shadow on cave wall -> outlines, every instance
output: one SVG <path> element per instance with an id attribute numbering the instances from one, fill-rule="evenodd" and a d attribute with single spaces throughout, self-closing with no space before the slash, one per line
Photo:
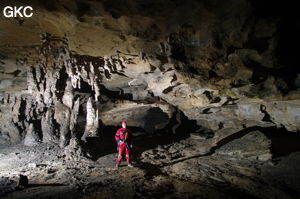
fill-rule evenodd
<path id="1" fill-rule="evenodd" d="M 273 127 L 264 128 L 260 127 L 257 127 L 260 131 L 264 133 L 271 141 L 271 148 L 270 148 L 272 155 L 273 159 L 281 157 L 286 156 L 294 152 L 300 151 L 300 144 L 299 146 L 300 140 L 300 136 L 299 132 L 292 132 L 288 131 L 283 127 L 279 128 Z"/>
<path id="2" fill-rule="evenodd" d="M 139 132 L 142 134 L 134 137 L 134 142 L 133 159 L 138 160 L 141 154 L 142 153 L 147 150 L 156 148 L 156 146 L 174 143 L 184 139 L 195 133 L 200 127 L 196 123 L 196 121 L 190 120 L 181 112 L 182 118 L 181 125 L 176 130 L 176 134 L 172 133 L 171 129 L 177 122 L 174 115 L 170 120 L 170 122 L 163 130 L 156 131 L 152 134 L 147 134 L 143 128 L 128 126 L 134 132 Z M 253 126 L 253 127 L 246 128 L 231 135 L 219 141 L 217 145 L 211 149 L 211 152 L 205 155 L 210 155 L 214 153 L 216 149 L 220 148 L 226 144 L 232 141 L 240 138 L 253 131 L 259 130 L 271 140 L 271 148 L 270 148 L 273 159 L 279 158 L 288 155 L 293 152 L 300 151 L 300 133 L 288 132 L 285 128 Z M 113 153 L 117 153 L 117 145 L 114 139 L 115 132 L 121 127 L 119 126 L 104 126 L 100 129 L 101 135 L 98 137 L 88 137 L 85 146 L 86 151 L 90 154 L 93 160 L 96 160 L 101 157 Z"/>
<path id="3" fill-rule="evenodd" d="M 288 131 L 284 128 L 278 128 L 274 126 L 273 127 L 269 127 L 251 126 L 253 127 L 246 128 L 225 138 L 218 142 L 216 146 L 212 148 L 211 153 L 214 153 L 215 150 L 236 139 L 238 139 L 253 131 L 259 131 L 263 133 L 266 137 L 271 140 L 271 145 L 270 150 L 272 155 L 272 159 L 288 155 L 293 152 L 300 151 L 300 144 L 299 146 L 300 138 L 300 134 L 298 133 Z"/>
<path id="4" fill-rule="evenodd" d="M 188 137 L 192 134 L 196 134 L 198 136 L 203 136 L 207 138 L 213 137 L 214 132 L 207 132 L 193 120 L 190 120 L 180 111 L 181 119 L 181 124 L 177 127 L 175 135 L 173 134 L 172 129 L 178 122 L 176 119 L 176 111 L 164 129 L 159 130 L 149 133 L 149 129 L 145 129 L 133 126 L 128 126 L 134 134 L 137 134 L 134 139 L 133 159 L 138 162 L 140 156 L 144 151 L 155 148 L 160 145 L 175 143 Z M 246 128 L 227 137 L 218 142 L 216 146 L 212 148 L 210 153 L 204 155 L 205 156 L 214 154 L 215 150 L 234 140 L 238 139 L 253 131 L 259 130 L 271 140 L 271 148 L 270 148 L 273 159 L 279 158 L 288 155 L 293 152 L 300 151 L 300 133 L 288 132 L 285 128 L 269 127 L 251 126 L 253 127 Z M 117 145 L 114 136 L 116 132 L 122 126 L 104 126 L 100 124 L 101 128 L 99 129 L 100 135 L 99 137 L 87 137 L 87 143 L 83 144 L 85 150 L 94 161 L 101 157 L 110 154 L 117 153 Z M 159 110 L 153 109 L 155 110 L 148 111 L 147 114 L 143 119 L 147 120 L 146 124 L 154 126 L 162 118 L 152 118 L 153 113 L 154 115 Z M 204 156 L 200 155 L 193 157 L 189 157 L 189 159 Z"/>
<path id="5" fill-rule="evenodd" d="M 280 157 L 286 156 L 294 152 L 300 151 L 300 146 L 299 144 L 300 140 L 300 136 L 299 132 L 297 133 L 288 131 L 284 128 L 278 128 L 274 126 L 272 127 L 267 127 L 253 126 L 244 129 L 233 134 L 219 141 L 216 146 L 211 148 L 210 152 L 206 154 L 201 154 L 187 157 L 179 160 L 173 161 L 171 163 L 163 164 L 160 168 L 171 165 L 191 159 L 208 156 L 214 154 L 216 150 L 229 143 L 246 135 L 251 132 L 255 131 L 259 131 L 269 138 L 271 140 L 270 153 L 271 151 L 273 161 L 276 162 L 280 161 Z"/>

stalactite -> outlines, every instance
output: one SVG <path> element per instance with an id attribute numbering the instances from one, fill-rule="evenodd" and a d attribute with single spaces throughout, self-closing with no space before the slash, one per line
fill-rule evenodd
<path id="1" fill-rule="evenodd" d="M 12 104 L 11 101 L 14 100 L 12 110 L 16 114 L 13 118 L 14 123 L 22 122 L 22 126 L 17 127 L 21 130 L 26 128 L 30 130 L 26 135 L 27 139 L 26 144 L 30 144 L 34 140 L 35 130 L 32 121 L 40 121 L 41 128 L 43 136 L 42 142 L 58 144 L 62 147 L 67 145 L 71 137 L 75 137 L 81 134 L 75 133 L 78 124 L 78 115 L 81 104 L 79 96 L 75 96 L 74 90 L 78 92 L 85 92 L 81 87 L 81 81 L 86 82 L 94 93 L 93 100 L 91 97 L 82 104 L 87 104 L 86 121 L 86 125 L 84 135 L 95 136 L 98 134 L 98 110 L 97 106 L 100 96 L 100 84 L 105 73 L 124 69 L 123 68 L 124 58 L 115 62 L 112 57 L 93 57 L 77 55 L 69 52 L 67 44 L 63 38 L 53 37 L 50 34 L 46 33 L 41 35 L 42 45 L 37 50 L 39 54 L 32 63 L 28 65 L 27 76 L 28 92 L 31 96 L 26 98 L 26 105 L 24 105 L 24 116 L 23 121 L 19 121 L 17 112 L 20 106 L 21 98 L 14 98 L 8 94 L 1 100 L 8 104 Z M 10 129 L 14 128 L 18 131 L 12 123 Z M 21 132 L 13 132 L 17 135 L 21 135 Z M 15 140 L 21 140 L 21 137 L 17 139 Z"/>

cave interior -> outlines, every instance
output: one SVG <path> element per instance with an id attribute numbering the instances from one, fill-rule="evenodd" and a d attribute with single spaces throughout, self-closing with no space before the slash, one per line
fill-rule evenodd
<path id="1" fill-rule="evenodd" d="M 33 15 L 27 18 L 19 16 L 8 18 L 1 14 L 0 21 L 0 198 L 179 198 L 236 199 L 240 198 L 293 199 L 300 198 L 300 85 L 298 17 L 297 2 L 240 0 L 84 0 L 1 0 L 0 5 L 1 12 L 7 6 L 32 6 Z M 118 146 L 114 137 L 121 124 L 124 120 L 132 135 L 133 146 L 130 150 L 130 156 L 133 167 L 128 167 L 124 158 L 117 169 L 115 165 L 118 154 Z"/>

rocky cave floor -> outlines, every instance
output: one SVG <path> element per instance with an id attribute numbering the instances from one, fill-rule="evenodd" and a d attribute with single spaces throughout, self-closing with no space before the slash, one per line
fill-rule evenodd
<path id="1" fill-rule="evenodd" d="M 237 0 L 101 0 L 96 1 L 72 0 L 33 1 L 1 0 L 0 6 L 33 6 L 34 17 L 24 19 L 0 17 L 0 198 L 206 198 L 210 199 L 241 198 L 300 199 L 300 77 L 298 48 L 299 36 L 296 31 L 300 23 L 295 23 L 299 13 L 296 2 Z M 134 168 L 122 167 L 115 169 L 116 147 L 113 135 L 122 120 L 126 121 L 135 134 L 133 154 Z M 81 142 L 87 137 L 87 143 Z"/>
<path id="2" fill-rule="evenodd" d="M 1 198 L 134 198 L 282 198 L 298 198 L 300 194 L 300 170 L 298 166 L 300 162 L 300 150 L 297 146 L 300 136 L 296 134 L 291 135 L 286 131 L 273 128 L 249 128 L 219 142 L 217 146 L 207 151 L 206 145 L 211 140 L 195 135 L 181 135 L 173 136 L 166 134 L 149 137 L 136 137 L 133 158 L 134 168 L 128 168 L 124 161 L 119 169 L 115 168 L 116 151 L 112 134 L 105 138 L 89 137 L 82 149 L 71 143 L 69 148 L 63 150 L 53 145 L 45 144 L 29 147 L 22 145 L 17 145 L 0 150 L 0 190 Z M 100 154 L 101 149 L 105 148 L 105 153 Z M 268 136 L 272 133 L 272 137 Z"/>

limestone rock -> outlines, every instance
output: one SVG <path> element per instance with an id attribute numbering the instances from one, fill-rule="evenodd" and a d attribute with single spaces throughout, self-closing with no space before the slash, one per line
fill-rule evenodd
<path id="1" fill-rule="evenodd" d="M 65 146 L 64 153 L 65 155 L 67 160 L 77 161 L 83 159 L 84 157 L 84 156 L 81 146 L 79 144 L 79 140 L 78 142 L 77 138 L 71 138 L 70 141 L 69 145 L 66 148 Z"/>
<path id="2" fill-rule="evenodd" d="M 128 101 L 119 101 L 114 104 L 112 103 L 108 103 L 104 105 L 100 106 L 101 112 L 100 110 L 99 117 L 104 125 L 120 126 L 121 120 L 125 120 L 129 126 L 133 126 L 143 128 L 146 133 L 152 134 L 156 130 L 163 129 L 168 124 L 171 117 L 174 111 L 172 107 L 167 104 L 143 104 L 139 104 Z"/>
<path id="3" fill-rule="evenodd" d="M 71 79 L 69 77 L 66 83 L 66 87 L 64 91 L 64 96 L 63 94 L 62 102 L 71 109 L 72 109 L 73 105 L 73 88 L 71 83 Z"/>
<path id="4" fill-rule="evenodd" d="M 59 125 L 60 125 L 59 130 L 60 135 L 59 140 L 59 146 L 62 148 L 68 144 L 70 137 L 70 132 L 69 128 L 70 122 L 70 109 L 62 103 L 59 102 L 56 104 L 54 118 Z"/>
<path id="5" fill-rule="evenodd" d="M 43 135 L 43 142 L 46 143 L 58 143 L 58 138 L 56 132 L 57 134 L 54 124 L 53 117 L 53 113 L 52 109 L 48 109 L 47 111 L 42 118 L 41 122 L 41 126 Z"/>
<path id="6" fill-rule="evenodd" d="M 76 133 L 75 132 L 78 122 L 78 118 L 79 106 L 79 97 L 75 102 L 71 113 L 70 124 L 71 137 L 75 137 Z"/>
<path id="7" fill-rule="evenodd" d="M 89 136 L 97 136 L 98 134 L 99 123 L 98 114 L 98 108 L 95 106 L 96 104 L 92 102 L 92 98 L 90 96 L 89 98 L 86 105 L 86 109 L 87 113 L 86 118 L 86 124 L 84 134 L 81 139 L 85 141 L 86 137 Z"/>
<path id="8" fill-rule="evenodd" d="M 239 139 L 231 141 L 220 148 L 220 149 L 216 150 L 216 154 L 219 155 L 226 155 L 231 156 L 232 159 L 247 159 L 255 161 L 255 160 L 264 161 L 269 161 L 272 157 L 272 155 L 270 151 L 271 143 L 271 142 L 262 132 L 258 131 L 253 131 Z"/>
<path id="9" fill-rule="evenodd" d="M 89 135 L 97 135 L 98 119 L 102 120 L 105 125 L 117 126 L 122 119 L 128 120 L 132 126 L 141 127 L 150 134 L 167 126 L 176 131 L 176 124 L 172 124 L 173 110 L 177 109 L 190 120 L 194 120 L 208 132 L 214 132 L 214 144 L 235 129 L 254 126 L 283 126 L 290 131 L 298 132 L 300 123 L 297 114 L 299 104 L 298 73 L 285 58 L 280 56 L 282 45 L 290 45 L 288 29 L 284 28 L 287 18 L 268 17 L 259 14 L 259 8 L 265 3 L 254 3 L 248 0 L 224 2 L 188 1 L 181 2 L 169 1 L 146 3 L 130 0 L 130 7 L 120 2 L 84 2 L 86 10 L 81 10 L 81 3 L 73 0 L 68 0 L 67 4 L 60 2 L 51 2 L 55 5 L 49 9 L 48 3 L 36 2 L 34 20 L 17 21 L 1 18 L 0 25 L 5 32 L 0 40 L 2 47 L 0 51 L 0 120 L 1 143 L 6 144 L 18 143 L 24 139 L 24 132 L 31 121 L 40 121 L 44 136 L 43 141 L 56 143 L 56 136 L 60 137 L 61 146 L 66 146 L 70 137 L 80 137 Z M 130 101 L 135 107 L 122 108 L 120 104 L 111 107 L 111 103 L 122 101 Z M 180 124 L 179 119 L 174 118 L 176 123 Z M 47 113 L 51 108 L 53 113 Z M 90 102 L 91 95 L 94 100 Z M 121 114 L 116 113 L 121 110 Z"/>
<path id="10" fill-rule="evenodd" d="M 32 146 L 37 145 L 40 140 L 38 134 L 35 130 L 32 122 L 29 126 L 29 130 L 28 128 L 24 141 L 24 145 L 28 146 Z"/>

